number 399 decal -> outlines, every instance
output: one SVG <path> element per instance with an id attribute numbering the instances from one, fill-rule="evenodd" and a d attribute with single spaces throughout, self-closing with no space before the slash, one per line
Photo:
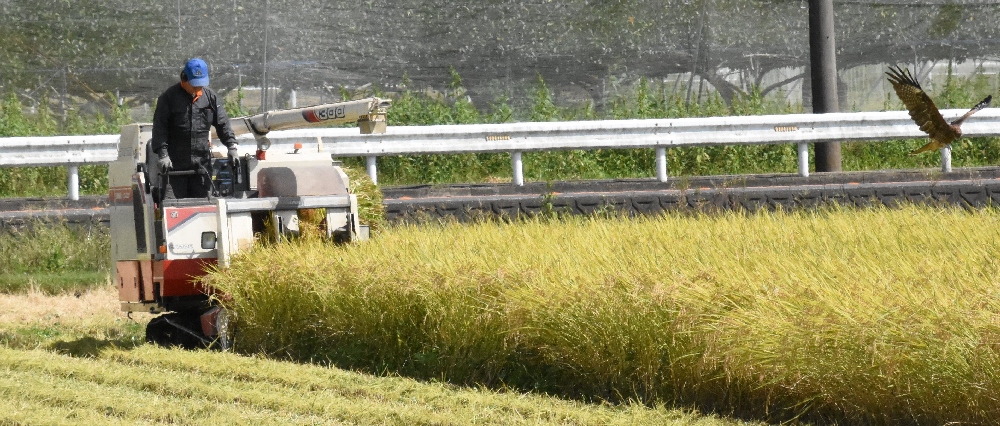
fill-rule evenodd
<path id="1" fill-rule="evenodd" d="M 306 121 L 314 123 L 333 119 L 344 118 L 346 117 L 346 109 L 342 106 L 335 107 L 310 109 L 302 112 L 303 117 Z"/>

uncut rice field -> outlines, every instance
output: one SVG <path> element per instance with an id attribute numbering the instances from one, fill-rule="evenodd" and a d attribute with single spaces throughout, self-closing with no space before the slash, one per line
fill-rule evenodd
<path id="1" fill-rule="evenodd" d="M 241 328 L 240 351 L 293 360 L 329 363 L 347 368 L 481 386 L 542 392 L 592 401 L 640 401 L 645 404 L 690 407 L 757 420 L 887 424 L 990 423 L 1000 416 L 1000 211 L 904 207 L 896 209 L 838 210 L 704 216 L 670 215 L 653 218 L 599 218 L 394 228 L 367 243 L 339 248 L 308 240 L 298 244 L 260 248 L 235 260 L 229 269 L 212 274 L 210 281 L 229 294 Z"/>

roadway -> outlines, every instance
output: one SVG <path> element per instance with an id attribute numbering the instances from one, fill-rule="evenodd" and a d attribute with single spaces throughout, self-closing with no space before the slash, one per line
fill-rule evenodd
<path id="1" fill-rule="evenodd" d="M 394 222 L 449 218 L 464 221 L 491 215 L 511 216 L 528 215 L 549 211 L 583 214 L 613 210 L 631 215 L 654 214 L 666 211 L 707 211 L 811 208 L 828 204 L 862 207 L 881 205 L 891 206 L 906 202 L 956 205 L 976 208 L 1000 204 L 1000 167 L 958 168 L 950 173 L 942 173 L 939 169 L 828 173 L 814 173 L 807 177 L 789 174 L 742 175 L 671 178 L 668 182 L 659 182 L 654 179 L 627 179 L 553 182 L 528 182 L 519 187 L 508 183 L 391 186 L 383 187 L 387 219 Z M 46 220 L 57 219 L 77 224 L 108 222 L 107 196 L 82 196 L 78 202 L 62 198 L 32 198 L 0 199 L 0 223 L 7 225 L 38 219 Z"/>

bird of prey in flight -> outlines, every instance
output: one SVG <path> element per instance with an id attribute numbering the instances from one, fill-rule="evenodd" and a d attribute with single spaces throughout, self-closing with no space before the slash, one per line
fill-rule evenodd
<path id="1" fill-rule="evenodd" d="M 911 152 L 911 155 L 939 149 L 948 146 L 955 140 L 962 136 L 960 125 L 969 117 L 976 112 L 989 106 L 992 96 L 988 96 L 965 114 L 949 123 L 945 121 L 935 104 L 922 89 L 908 69 L 894 68 L 890 66 L 887 75 L 896 93 L 908 109 L 910 117 L 919 126 L 921 130 L 929 135 L 931 142 Z"/>

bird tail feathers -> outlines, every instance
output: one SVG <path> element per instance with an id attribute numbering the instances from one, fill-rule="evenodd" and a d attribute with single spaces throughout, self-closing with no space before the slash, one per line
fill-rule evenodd
<path id="1" fill-rule="evenodd" d="M 910 155 L 914 155 L 925 152 L 929 151 L 933 151 L 937 150 L 946 146 L 946 145 L 941 143 L 937 141 L 932 141 L 921 147 L 917 149 L 910 152 Z"/>

